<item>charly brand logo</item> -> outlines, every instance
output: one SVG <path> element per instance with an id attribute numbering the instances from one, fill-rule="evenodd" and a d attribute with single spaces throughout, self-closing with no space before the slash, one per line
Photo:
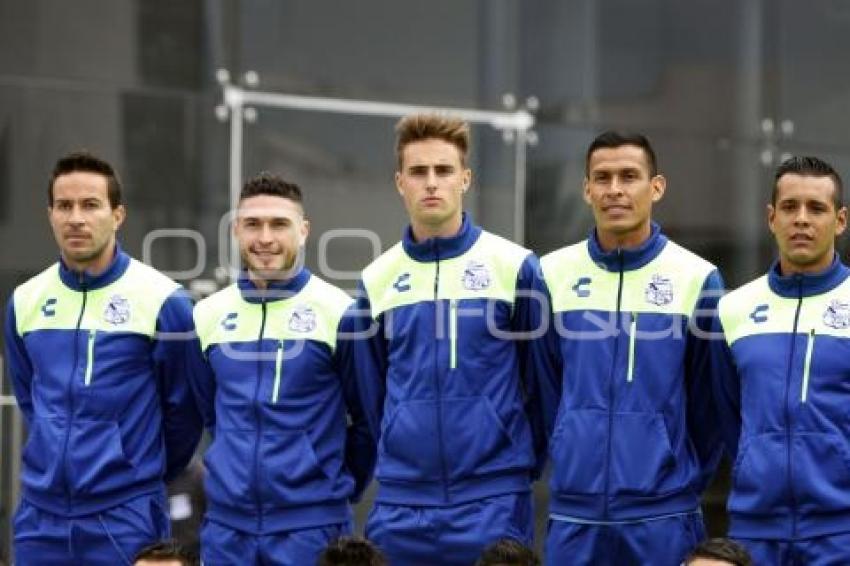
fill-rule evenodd
<path id="1" fill-rule="evenodd" d="M 755 307 L 754 309 L 749 315 L 753 322 L 758 324 L 766 322 L 768 320 L 768 316 L 769 304 L 762 304 Z"/>
<path id="2" fill-rule="evenodd" d="M 131 314 L 131 309 L 129 301 L 125 297 L 116 294 L 110 298 L 104 310 L 103 316 L 105 321 L 113 325 L 121 325 L 126 323 L 130 320 Z"/>
<path id="3" fill-rule="evenodd" d="M 835 299 L 830 302 L 823 315 L 823 323 L 830 327 L 837 329 L 845 329 L 850 327 L 850 302 Z"/>
<path id="4" fill-rule="evenodd" d="M 235 312 L 232 312 L 225 315 L 220 324 L 225 331 L 231 331 L 237 328 L 236 320 L 239 314 Z"/>
<path id="5" fill-rule="evenodd" d="M 409 291 L 411 287 L 409 282 L 410 278 L 410 273 L 404 273 L 399 275 L 395 282 L 394 281 L 393 287 L 399 292 L 404 292 Z"/>
<path id="6" fill-rule="evenodd" d="M 482 290 L 488 288 L 491 283 L 491 279 L 490 274 L 486 266 L 482 263 L 471 259 L 463 271 L 462 281 L 464 288 L 470 290 Z"/>
<path id="7" fill-rule="evenodd" d="M 670 279 L 661 275 L 655 274 L 652 277 L 645 290 L 645 298 L 647 302 L 659 306 L 663 306 L 669 304 L 673 301 L 673 286 Z"/>
<path id="8" fill-rule="evenodd" d="M 316 328 L 317 324 L 315 311 L 310 307 L 306 305 L 299 305 L 294 310 L 289 320 L 288 326 L 290 330 L 301 333 L 307 333 L 312 331 Z"/>
<path id="9" fill-rule="evenodd" d="M 52 297 L 47 299 L 41 308 L 44 317 L 53 317 L 55 314 L 55 306 L 57 303 L 57 299 L 54 297 Z"/>
<path id="10" fill-rule="evenodd" d="M 591 293 L 589 287 L 592 281 L 591 277 L 580 277 L 576 282 L 571 288 L 575 292 L 577 297 L 584 298 L 589 297 Z"/>

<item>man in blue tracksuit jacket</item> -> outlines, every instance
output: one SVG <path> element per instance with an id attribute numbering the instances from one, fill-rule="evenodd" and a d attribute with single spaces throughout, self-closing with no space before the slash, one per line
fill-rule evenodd
<path id="1" fill-rule="evenodd" d="M 201 432 L 201 424 L 185 374 L 188 348 L 192 334 L 191 303 L 178 284 L 125 254 L 116 243 L 116 233 L 125 216 L 119 181 L 110 165 L 93 155 L 75 152 L 58 160 L 49 187 L 49 219 L 61 253 L 60 261 L 18 287 L 9 301 L 5 324 L 7 362 L 13 388 L 30 433 L 23 452 L 22 497 L 13 525 L 16 564 L 128 564 L 138 549 L 170 534 L 163 480 L 174 476 L 189 462 Z"/>
<path id="2" fill-rule="evenodd" d="M 549 254 L 540 261 L 551 296 L 553 319 L 545 340 L 534 344 L 533 350 L 546 360 L 549 392 L 543 395 L 552 466 L 549 528 L 545 547 L 547 564 L 626 565 L 630 564 L 677 565 L 704 535 L 699 500 L 720 455 L 720 438 L 712 426 L 707 341 L 703 339 L 723 284 L 715 266 L 668 240 L 651 220 L 651 206 L 663 196 L 667 181 L 657 173 L 655 153 L 643 135 L 607 132 L 598 136 L 587 149 L 584 194 L 597 224 L 587 240 Z"/>
<path id="3" fill-rule="evenodd" d="M 395 181 L 411 219 L 403 239 L 364 269 L 359 304 L 361 331 L 370 332 L 368 340 L 359 340 L 356 348 L 366 415 L 373 434 L 380 437 L 376 475 L 379 482 L 377 500 L 367 523 L 367 536 L 376 542 L 394 564 L 472 564 L 486 545 L 506 536 L 529 544 L 533 535 L 530 484 L 545 456 L 534 373 L 526 364 L 526 345 L 540 324 L 542 293 L 537 261 L 531 252 L 476 226 L 462 211 L 462 198 L 472 179 L 467 165 L 468 125 L 459 120 L 431 115 L 412 115 L 397 124 L 398 170 Z"/>
<path id="4" fill-rule="evenodd" d="M 192 381 L 205 421 L 214 436 L 205 458 L 208 507 L 201 538 L 203 562 L 207 565 L 252 564 L 313 565 L 330 540 L 352 531 L 349 501 L 359 496 L 371 477 L 375 449 L 360 407 L 352 369 L 351 340 L 345 339 L 347 309 L 353 301 L 349 295 L 311 274 L 299 260 L 308 232 L 299 186 L 264 173 L 248 181 L 242 189 L 234 229 L 245 269 L 236 283 L 199 302 L 194 313 L 200 344 L 193 366 Z M 347 427 L 346 412 L 351 415 L 351 425 Z"/>
<path id="5" fill-rule="evenodd" d="M 836 256 L 833 240 L 845 230 L 848 215 L 843 203 L 841 178 L 830 165 L 815 157 L 793 157 L 781 164 L 776 171 L 772 201 L 768 208 L 768 221 L 779 251 L 779 259 L 767 274 L 722 298 L 719 307 L 720 340 L 713 341 L 716 395 L 727 447 L 734 462 L 731 493 L 728 502 L 731 535 L 747 546 L 756 564 L 793 565 L 850 564 L 850 335 L 850 270 Z"/>

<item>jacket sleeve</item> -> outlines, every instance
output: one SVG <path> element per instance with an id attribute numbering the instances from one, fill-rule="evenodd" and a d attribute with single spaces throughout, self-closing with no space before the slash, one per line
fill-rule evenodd
<path id="1" fill-rule="evenodd" d="M 198 411 L 207 430 L 213 433 L 215 426 L 215 405 L 216 383 L 214 371 L 210 365 L 206 354 L 203 350 L 200 338 L 196 334 L 192 338 L 187 351 L 187 366 L 189 382 Z"/>
<path id="2" fill-rule="evenodd" d="M 717 306 L 724 289 L 724 283 L 719 273 L 715 268 L 707 277 L 704 283 L 695 309 L 689 322 L 686 355 L 686 376 L 687 398 L 686 415 L 688 432 L 696 450 L 701 470 L 701 490 L 707 487 L 713 476 L 722 453 L 722 440 L 713 395 L 711 366 L 713 361 L 711 354 L 712 344 L 716 339 L 711 332 L 717 315 Z"/>
<path id="3" fill-rule="evenodd" d="M 741 430 L 740 383 L 739 376 L 731 350 L 725 336 L 725 332 L 719 316 L 713 320 L 713 334 L 718 337 L 711 342 L 712 393 L 715 403 L 719 425 L 727 455 L 733 462 L 736 457 Z"/>
<path id="4" fill-rule="evenodd" d="M 346 311 L 339 324 L 335 354 L 335 363 L 340 380 L 349 418 L 347 427 L 345 453 L 345 463 L 355 480 L 355 491 L 351 502 L 358 502 L 371 481 L 377 454 L 376 438 L 371 433 L 358 385 L 358 375 L 360 371 L 355 353 L 354 342 L 356 335 L 356 302 Z"/>
<path id="5" fill-rule="evenodd" d="M 189 349 L 197 347 L 192 316 L 192 304 L 184 289 L 178 289 L 167 298 L 159 312 L 153 350 L 153 362 L 158 384 L 163 417 L 163 431 L 166 453 L 166 482 L 176 476 L 190 461 L 201 435 L 202 423 L 191 389 L 189 375 Z"/>
<path id="6" fill-rule="evenodd" d="M 560 395 L 559 388 L 560 384 L 558 371 L 550 349 L 551 305 L 550 295 L 543 279 L 539 261 L 533 253 L 523 261 L 517 280 L 517 290 L 511 329 L 521 337 L 516 342 L 519 359 L 520 377 L 524 395 L 525 409 L 531 429 L 536 463 L 533 472 L 533 479 L 539 479 L 546 462 L 548 439 Z"/>
<path id="7" fill-rule="evenodd" d="M 14 305 L 14 297 L 10 297 L 7 307 L 4 326 L 4 334 L 7 372 L 19 407 L 28 425 L 32 422 L 33 415 L 32 392 L 31 388 L 33 373 L 33 369 L 22 338 L 18 333 Z"/>
<path id="8" fill-rule="evenodd" d="M 381 321 L 373 319 L 370 301 L 362 282 L 358 287 L 355 303 L 347 315 L 352 333 L 350 354 L 353 358 L 350 362 L 356 383 L 356 388 L 368 429 L 373 441 L 376 445 L 380 437 L 380 429 L 386 392 L 386 376 L 388 364 L 387 348 L 383 325 Z"/>

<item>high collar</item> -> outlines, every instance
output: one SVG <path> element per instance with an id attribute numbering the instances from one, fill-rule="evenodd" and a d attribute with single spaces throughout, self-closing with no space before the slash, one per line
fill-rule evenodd
<path id="1" fill-rule="evenodd" d="M 633 248 L 619 248 L 606 252 L 601 246 L 595 229 L 592 229 L 587 241 L 588 251 L 593 261 L 601 267 L 609 271 L 620 271 L 621 267 L 625 271 L 639 269 L 657 257 L 665 246 L 668 240 L 661 232 L 658 224 L 652 222 L 650 236 L 641 244 Z"/>
<path id="2" fill-rule="evenodd" d="M 61 256 L 59 260 L 59 273 L 61 281 L 68 287 L 77 291 L 85 291 L 92 290 L 104 287 L 114 282 L 122 276 L 126 271 L 130 262 L 130 257 L 122 251 L 118 243 L 116 242 L 113 258 L 108 267 L 102 272 L 98 274 L 92 274 L 87 271 L 77 271 L 70 268 Z"/>
<path id="3" fill-rule="evenodd" d="M 481 228 L 473 224 L 467 214 L 463 212 L 460 230 L 455 235 L 448 237 L 436 237 L 427 239 L 421 242 L 416 242 L 413 236 L 412 227 L 408 226 L 404 233 L 402 241 L 403 247 L 406 253 L 415 260 L 422 262 L 450 259 L 461 255 L 470 249 L 477 240 L 481 232 Z"/>
<path id="4" fill-rule="evenodd" d="M 778 259 L 773 265 L 768 273 L 768 280 L 771 290 L 778 295 L 789 298 L 807 297 L 821 294 L 833 289 L 842 283 L 850 274 L 850 269 L 840 261 L 836 253 L 832 262 L 825 270 L 815 273 L 799 273 L 782 276 Z"/>
<path id="5" fill-rule="evenodd" d="M 253 303 L 257 303 L 272 302 L 290 298 L 302 290 L 307 283 L 311 275 L 307 268 L 301 268 L 297 274 L 289 279 L 281 281 L 271 281 L 266 289 L 258 288 L 249 277 L 248 272 L 244 270 L 240 273 L 237 283 L 241 296 L 246 302 Z"/>

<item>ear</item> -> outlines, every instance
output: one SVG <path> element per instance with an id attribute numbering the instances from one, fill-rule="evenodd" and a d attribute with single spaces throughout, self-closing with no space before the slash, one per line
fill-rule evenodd
<path id="1" fill-rule="evenodd" d="M 835 235 L 838 236 L 842 234 L 845 230 L 847 226 L 847 207 L 841 207 L 837 212 L 837 217 L 836 230 Z"/>
<path id="2" fill-rule="evenodd" d="M 592 205 L 592 201 L 590 193 L 589 180 L 585 176 L 583 183 L 583 198 L 586 204 Z"/>
<path id="3" fill-rule="evenodd" d="M 651 186 L 652 190 L 652 202 L 656 202 L 660 201 L 663 197 L 666 190 L 666 178 L 662 175 L 659 174 L 654 176 L 650 181 Z"/>
<path id="4" fill-rule="evenodd" d="M 771 232 L 775 235 L 775 229 L 774 227 L 776 211 L 772 204 L 767 204 L 766 209 L 768 226 Z"/>
<path id="5" fill-rule="evenodd" d="M 301 247 L 305 246 L 309 234 L 310 224 L 307 219 L 303 219 L 300 226 L 299 231 L 299 246 Z"/>
<path id="6" fill-rule="evenodd" d="M 115 224 L 115 231 L 117 231 L 123 223 L 126 217 L 126 209 L 124 205 L 120 204 L 112 210 L 113 219 Z"/>
<path id="7" fill-rule="evenodd" d="M 462 192 L 465 193 L 468 191 L 471 186 L 472 178 L 472 170 L 468 168 L 463 170 L 462 175 Z"/>
<path id="8" fill-rule="evenodd" d="M 395 182 L 396 188 L 398 192 L 401 196 L 404 196 L 404 191 L 402 186 L 401 179 L 402 176 L 400 171 L 396 171 L 395 176 Z"/>

